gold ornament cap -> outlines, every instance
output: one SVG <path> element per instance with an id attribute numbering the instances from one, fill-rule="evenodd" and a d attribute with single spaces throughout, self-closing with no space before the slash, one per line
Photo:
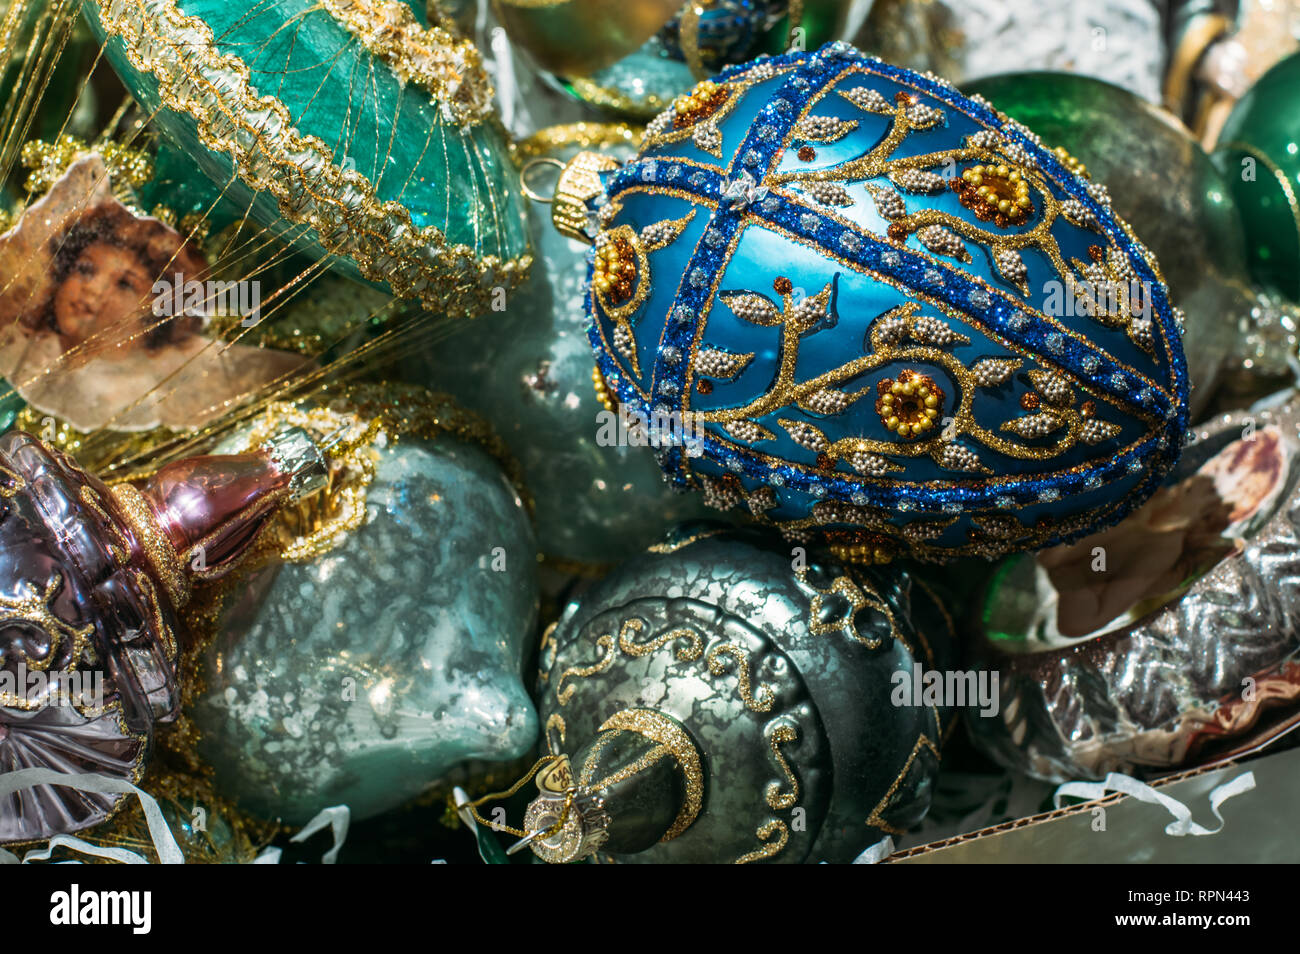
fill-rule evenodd
<path id="1" fill-rule="evenodd" d="M 520 173 L 523 193 L 533 200 L 551 204 L 552 223 L 559 232 L 567 237 L 591 244 L 595 238 L 591 220 L 589 203 L 604 192 L 601 173 L 617 170 L 621 164 L 618 160 L 597 152 L 581 151 L 566 163 L 552 157 L 538 157 L 525 164 Z M 560 169 L 553 195 L 549 198 L 534 191 L 528 184 L 528 176 L 531 170 L 543 165 L 553 166 Z"/>

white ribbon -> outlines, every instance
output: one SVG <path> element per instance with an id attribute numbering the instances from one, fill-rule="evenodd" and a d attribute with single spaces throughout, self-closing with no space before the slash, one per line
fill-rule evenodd
<path id="1" fill-rule="evenodd" d="M 1080 797 L 1089 801 L 1103 797 L 1110 792 L 1119 792 L 1144 802 L 1163 806 L 1175 819 L 1165 827 L 1166 834 L 1172 836 L 1199 836 L 1217 834 L 1224 826 L 1224 820 L 1219 810 L 1220 806 L 1230 798 L 1255 788 L 1254 773 L 1249 771 L 1211 790 L 1209 797 L 1211 810 L 1219 824 L 1215 829 L 1207 829 L 1192 820 L 1190 808 L 1178 800 L 1126 775 L 1110 773 L 1103 782 L 1069 782 L 1058 787 L 1053 797 L 1055 807 L 1059 809 L 1064 797 Z"/>
<path id="2" fill-rule="evenodd" d="M 300 831 L 289 840 L 293 843 L 301 843 L 327 826 L 331 827 L 334 841 L 332 847 L 321 858 L 321 864 L 334 864 L 348 833 L 350 821 L 350 810 L 345 804 L 323 809 Z"/>
<path id="3" fill-rule="evenodd" d="M 853 860 L 852 864 L 877 864 L 894 852 L 895 848 L 892 837 L 886 836 L 880 841 L 866 849 Z"/>
<path id="4" fill-rule="evenodd" d="M 155 799 L 145 791 L 124 780 L 91 773 L 69 774 L 46 768 L 30 768 L 0 774 L 0 799 L 27 787 L 44 784 L 57 784 L 92 793 L 134 794 L 139 798 L 157 856 L 162 864 L 185 864 L 184 857 Z M 83 854 L 130 864 L 149 864 L 148 859 L 127 849 L 96 846 L 70 834 L 57 834 L 50 839 L 44 848 L 32 849 L 20 859 L 12 852 L 0 847 L 0 864 L 15 864 L 49 860 L 57 847 L 65 847 Z M 323 809 L 303 829 L 289 840 L 298 844 L 329 825 L 333 833 L 333 845 L 321 858 L 323 864 L 334 864 L 346 838 L 350 822 L 350 812 L 346 804 Z M 279 864 L 282 855 L 281 848 L 268 847 L 251 863 L 258 864 Z"/>
<path id="5" fill-rule="evenodd" d="M 328 825 L 332 828 L 334 844 L 321 858 L 322 864 L 334 864 L 341 848 L 345 842 L 350 823 L 350 809 L 345 804 L 324 809 L 311 819 L 290 841 L 294 843 L 301 843 Z M 255 864 L 281 864 L 282 849 L 275 847 L 268 847 L 250 863 Z"/>
<path id="6" fill-rule="evenodd" d="M 139 798 L 154 848 L 161 864 L 184 864 L 184 857 L 154 798 L 140 788 L 122 779 L 92 773 L 70 774 L 47 768 L 28 768 L 0 774 L 0 798 L 35 785 L 60 785 L 86 792 L 102 794 L 134 794 Z M 131 864 L 147 864 L 147 860 L 138 854 L 124 849 L 97 847 L 73 836 L 60 834 L 50 839 L 46 849 L 32 849 L 23 856 L 22 863 L 49 859 L 54 849 L 60 845 L 91 856 L 109 858 Z M 17 857 L 11 852 L 0 850 L 0 864 L 18 863 Z"/>

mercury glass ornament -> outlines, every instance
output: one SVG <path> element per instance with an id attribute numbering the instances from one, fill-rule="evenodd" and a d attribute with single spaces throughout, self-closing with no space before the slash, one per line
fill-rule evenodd
<path id="1" fill-rule="evenodd" d="M 681 528 L 645 554 L 620 567 L 569 604 L 543 644 L 540 707 L 551 754 L 566 756 L 543 770 L 525 820 L 533 852 L 548 862 L 576 861 L 593 853 L 624 862 L 724 863 L 849 861 L 888 833 L 898 834 L 918 822 L 928 806 L 948 711 L 895 693 L 900 676 L 942 665 L 950 643 L 943 609 L 901 569 L 854 569 L 787 549 L 776 534 L 698 524 Z"/>
<path id="2" fill-rule="evenodd" d="M 487 309 L 493 287 L 511 288 L 522 278 L 528 263 L 523 206 L 501 131 L 493 119 L 491 86 L 476 49 L 394 0 L 272 0 L 250 8 L 220 0 L 83 0 L 83 9 L 110 62 L 156 127 L 191 158 L 196 168 L 261 225 L 318 259 L 328 257 L 332 266 L 448 313 L 472 315 Z"/>
<path id="3" fill-rule="evenodd" d="M 1111 772 L 1152 776 L 1243 755 L 1275 741 L 1300 723 L 1300 611 L 1300 539 L 1296 519 L 1300 498 L 1300 404 L 1292 392 L 1271 406 L 1219 416 L 1197 429 L 1171 482 L 1122 524 L 1075 544 L 1014 558 L 1002 565 L 982 593 L 968 622 L 971 665 L 1001 671 L 1001 708 L 995 718 L 968 718 L 972 739 L 1003 765 L 1051 781 L 1102 777 Z"/>
<path id="4" fill-rule="evenodd" d="M 1062 148 L 1097 181 L 1107 184 L 1114 208 L 1157 256 L 1171 295 L 1186 315 L 1185 344 L 1193 417 L 1207 405 L 1239 329 L 1256 303 L 1246 263 L 1246 245 L 1230 184 L 1178 119 L 1122 87 L 1086 76 L 1046 72 L 1014 72 L 962 84 L 965 93 L 984 97 L 997 109 L 1034 130 L 1049 148 Z"/>
<path id="5" fill-rule="evenodd" d="M 1016 70 L 1065 71 L 1092 77 L 1121 86 L 1150 103 L 1160 103 L 1162 78 L 1166 65 L 1166 12 L 1159 0 L 999 0 L 895 0 L 873 4 L 865 26 L 852 40 L 863 49 L 898 65 L 921 71 L 933 71 L 965 88 L 969 81 Z"/>
<path id="6" fill-rule="evenodd" d="M 0 765 L 0 772 L 43 767 L 71 774 L 90 773 L 136 782 L 142 775 L 155 727 L 177 717 L 182 689 L 178 662 L 183 638 L 176 616 L 188 603 L 195 582 L 225 577 L 275 511 L 323 486 L 326 463 L 303 431 L 276 429 L 238 454 L 186 458 L 163 466 L 149 479 L 109 486 L 82 470 L 70 457 L 17 430 L 0 436 Z M 21 842 L 88 828 L 115 813 L 125 795 L 38 784 L 0 798 L 0 842 Z"/>
<path id="7" fill-rule="evenodd" d="M 607 160 L 580 154 L 561 177 L 555 219 L 561 227 L 577 221 L 583 195 L 599 226 L 590 276 L 591 339 L 602 375 L 622 403 L 657 422 L 659 462 L 678 485 L 700 489 L 716 506 L 746 510 L 800 538 L 823 538 L 886 560 L 903 553 L 933 561 L 1038 548 L 1114 523 L 1151 494 L 1178 456 L 1189 412 L 1181 314 L 1173 304 L 1153 256 L 1112 209 L 1109 191 L 1025 128 L 938 80 L 889 66 L 840 43 L 817 52 L 757 60 L 702 84 L 649 124 L 639 157 L 614 171 Z"/>
<path id="8" fill-rule="evenodd" d="M 619 428 L 616 408 L 596 392 L 603 389 L 586 335 L 584 244 L 561 234 L 540 214 L 533 219 L 532 238 L 536 259 L 530 278 L 502 313 L 445 330 L 412 360 L 408 376 L 453 393 L 461 403 L 488 418 L 519 460 L 535 509 L 538 540 L 543 553 L 560 560 L 589 564 L 611 563 L 641 551 L 676 521 L 704 516 L 706 509 L 697 496 L 673 491 L 645 447 L 631 446 L 628 427 Z M 622 157 L 630 154 L 631 129 L 580 124 L 581 141 L 587 145 L 602 145 L 608 154 Z M 543 159 L 569 158 L 576 146 L 542 150 Z"/>
<path id="9" fill-rule="evenodd" d="M 345 803 L 358 820 L 377 814 L 413 798 L 463 760 L 508 761 L 526 754 L 537 738 L 536 713 L 521 680 L 521 667 L 532 649 L 538 601 L 535 537 L 519 495 L 488 451 L 455 436 L 456 412 L 412 390 L 384 397 L 381 430 L 349 450 L 317 510 L 286 514 L 274 557 L 222 596 L 199 623 L 211 640 L 200 665 L 208 691 L 192 706 L 201 755 L 213 767 L 218 791 L 255 815 L 301 825 L 325 807 Z M 372 410 L 304 411 L 276 405 L 271 417 L 299 421 L 320 433 L 342 429 L 348 440 L 377 417 Z M 303 541 L 291 529 L 317 527 Z"/>

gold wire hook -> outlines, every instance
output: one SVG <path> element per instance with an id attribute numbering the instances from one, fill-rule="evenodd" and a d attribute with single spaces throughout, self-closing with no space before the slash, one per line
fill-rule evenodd
<path id="1" fill-rule="evenodd" d="M 520 182 L 521 190 L 525 196 L 534 201 L 549 204 L 554 201 L 554 196 L 543 196 L 535 192 L 528 184 L 528 176 L 531 170 L 540 165 L 548 165 L 563 170 L 565 165 L 561 160 L 552 157 L 542 156 L 533 158 L 524 164 L 520 171 Z"/>

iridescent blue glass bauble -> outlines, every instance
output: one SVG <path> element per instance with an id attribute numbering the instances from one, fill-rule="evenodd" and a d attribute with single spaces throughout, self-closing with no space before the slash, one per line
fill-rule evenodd
<path id="1" fill-rule="evenodd" d="M 1154 257 L 1111 210 L 1108 194 L 1066 154 L 943 81 L 886 65 L 841 43 L 816 52 L 761 59 L 702 84 L 650 124 L 639 158 L 604 177 L 588 302 L 592 340 L 604 378 L 623 403 L 654 420 L 661 465 L 677 483 L 698 488 L 720 507 L 743 506 L 795 536 L 819 533 L 856 555 L 884 562 L 900 552 L 933 560 L 1036 548 L 1114 523 L 1152 492 L 1177 458 L 1186 428 L 1188 388 L 1179 312 L 1171 304 Z"/>

